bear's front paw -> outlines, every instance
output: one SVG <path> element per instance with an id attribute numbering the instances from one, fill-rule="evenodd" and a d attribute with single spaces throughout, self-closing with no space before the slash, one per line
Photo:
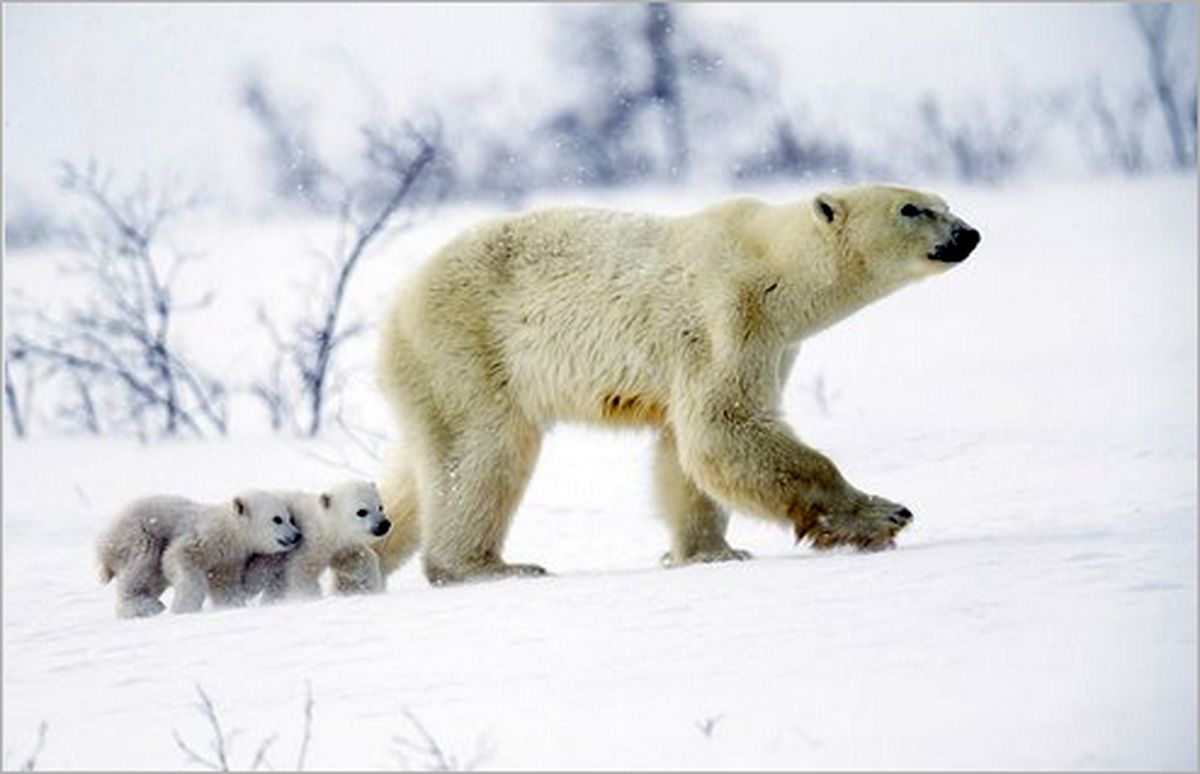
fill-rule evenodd
<path id="1" fill-rule="evenodd" d="M 864 496 L 845 512 L 820 514 L 816 519 L 815 523 L 805 536 L 809 537 L 815 549 L 824 550 L 844 545 L 849 545 L 864 551 L 877 551 L 895 547 L 894 537 L 913 520 L 913 513 L 904 506 L 878 496 Z"/>

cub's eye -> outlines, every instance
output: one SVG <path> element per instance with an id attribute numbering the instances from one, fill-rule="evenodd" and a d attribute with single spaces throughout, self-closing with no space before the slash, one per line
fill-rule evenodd
<path id="1" fill-rule="evenodd" d="M 365 518 L 368 514 L 368 511 L 365 509 L 359 509 L 357 512 L 357 516 L 361 518 Z"/>
<path id="2" fill-rule="evenodd" d="M 920 216 L 923 212 L 922 208 L 910 203 L 911 204 L 906 204 L 901 208 L 900 213 L 902 216 L 911 218 Z"/>
<path id="3" fill-rule="evenodd" d="M 278 525 L 283 523 L 283 520 L 281 516 L 277 515 L 273 517 L 273 522 Z"/>
<path id="4" fill-rule="evenodd" d="M 298 526 L 298 525 L 294 517 L 295 516 L 293 516 L 289 518 L 289 522 L 290 522 L 292 526 Z"/>

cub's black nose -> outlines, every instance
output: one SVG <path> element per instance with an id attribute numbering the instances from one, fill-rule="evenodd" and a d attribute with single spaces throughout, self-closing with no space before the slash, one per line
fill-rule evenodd
<path id="1" fill-rule="evenodd" d="M 391 526 L 391 521 L 385 519 L 373 528 L 373 534 L 377 536 L 383 536 L 388 532 Z"/>

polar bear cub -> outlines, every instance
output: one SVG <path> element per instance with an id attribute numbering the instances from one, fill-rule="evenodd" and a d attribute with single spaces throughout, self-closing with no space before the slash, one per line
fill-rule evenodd
<path id="1" fill-rule="evenodd" d="M 242 569 L 251 555 L 284 553 L 300 545 L 302 531 L 282 500 L 263 491 L 247 490 L 226 503 L 206 504 L 175 496 L 153 496 L 132 501 L 115 518 L 113 524 L 100 536 L 97 546 L 103 583 L 117 578 L 117 613 L 120 618 L 152 616 L 166 609 L 159 598 L 169 585 L 175 589 L 171 612 L 182 613 L 199 611 L 207 597 L 216 605 L 233 605 L 242 602 L 240 585 Z"/>
<path id="2" fill-rule="evenodd" d="M 373 482 L 353 479 L 319 494 L 296 491 L 275 493 L 287 506 L 293 517 L 297 519 L 304 536 L 300 546 L 287 554 L 272 553 L 255 555 L 247 562 L 242 591 L 251 597 L 262 591 L 264 601 L 278 601 L 288 596 L 303 597 L 321 596 L 320 576 L 327 567 L 333 571 L 335 590 L 342 593 L 361 593 L 382 591 L 383 583 L 377 556 L 370 546 L 389 532 L 392 523 L 385 516 L 379 493 Z"/>

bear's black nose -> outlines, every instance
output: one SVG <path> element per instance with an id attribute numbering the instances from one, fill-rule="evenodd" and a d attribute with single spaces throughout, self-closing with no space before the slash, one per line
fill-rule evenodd
<path id="1" fill-rule="evenodd" d="M 377 536 L 383 536 L 389 531 L 391 524 L 389 520 L 385 519 L 373 528 L 373 534 Z"/>
<path id="2" fill-rule="evenodd" d="M 981 239 L 980 233 L 973 228 L 960 226 L 954 229 L 950 235 L 950 239 L 943 243 L 938 245 L 928 257 L 933 260 L 949 263 L 955 263 L 963 261 L 974 249 L 979 243 Z"/>
<path id="3" fill-rule="evenodd" d="M 951 240 L 960 245 L 964 253 L 964 257 L 968 254 L 978 245 L 981 240 L 981 235 L 976 229 L 970 228 L 964 229 L 956 229 Z"/>

